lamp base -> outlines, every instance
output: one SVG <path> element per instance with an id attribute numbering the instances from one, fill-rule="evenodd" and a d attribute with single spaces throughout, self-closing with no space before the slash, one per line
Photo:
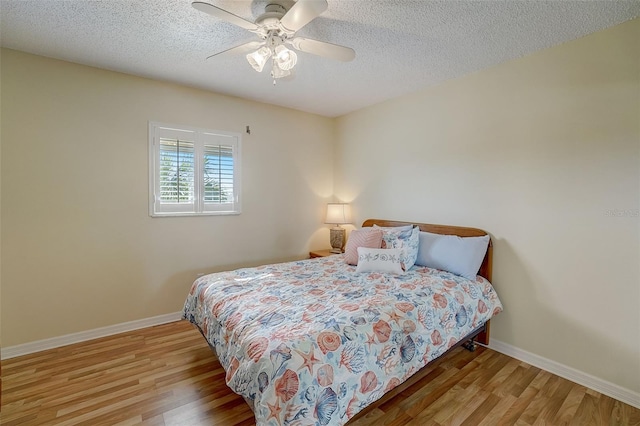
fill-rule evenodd
<path id="1" fill-rule="evenodd" d="M 343 253 L 346 241 L 346 233 L 345 229 L 339 226 L 330 229 L 330 241 L 332 249 L 331 248 L 331 253 Z"/>

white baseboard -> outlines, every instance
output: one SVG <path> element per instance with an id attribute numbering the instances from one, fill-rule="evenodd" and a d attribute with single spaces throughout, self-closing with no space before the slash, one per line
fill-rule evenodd
<path id="1" fill-rule="evenodd" d="M 495 339 L 490 340 L 489 348 L 522 361 L 589 388 L 620 401 L 640 409 L 640 393 L 636 392 L 599 378 L 551 360 L 515 347 Z"/>
<path id="2" fill-rule="evenodd" d="M 177 321 L 181 318 L 182 312 L 176 312 L 113 325 L 51 338 L 41 340 L 9 347 L 1 348 L 1 353 L 0 357 L 2 360 L 16 357 L 54 348 L 120 333 Z"/>

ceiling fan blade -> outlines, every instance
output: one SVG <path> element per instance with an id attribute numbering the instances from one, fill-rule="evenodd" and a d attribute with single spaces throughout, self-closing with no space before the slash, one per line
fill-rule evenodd
<path id="1" fill-rule="evenodd" d="M 248 53 L 257 49 L 265 44 L 264 42 L 256 41 L 245 43 L 214 54 L 207 57 L 206 59 L 210 59 L 214 57 L 218 57 L 222 55 L 226 56 L 230 54 L 239 54 Z"/>
<path id="2" fill-rule="evenodd" d="M 328 4 L 326 0 L 298 0 L 285 15 L 281 18 L 280 23 L 284 28 L 290 32 L 296 32 L 312 20 L 319 16 L 321 14 L 328 8 Z"/>
<path id="3" fill-rule="evenodd" d="M 289 43 L 295 48 L 301 51 L 328 58 L 346 62 L 353 60 L 355 57 L 355 52 L 353 49 L 343 46 L 338 45 L 307 38 L 297 37 L 290 40 Z"/>
<path id="4" fill-rule="evenodd" d="M 198 10 L 206 13 L 217 18 L 228 22 L 250 31 L 254 31 L 260 28 L 255 24 L 227 11 L 212 5 L 208 3 L 197 1 L 191 3 L 193 7 Z"/>

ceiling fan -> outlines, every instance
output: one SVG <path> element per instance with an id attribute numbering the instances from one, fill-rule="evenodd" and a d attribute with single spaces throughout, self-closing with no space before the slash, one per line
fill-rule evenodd
<path id="1" fill-rule="evenodd" d="M 207 59 L 221 55 L 250 52 L 246 56 L 249 63 L 257 72 L 261 72 L 270 58 L 272 65 L 271 76 L 275 83 L 276 79 L 289 76 L 297 61 L 297 54 L 286 46 L 290 46 L 297 50 L 327 58 L 346 62 L 355 59 L 355 51 L 351 48 L 303 37 L 295 37 L 295 33 L 326 10 L 328 6 L 327 0 L 298 0 L 294 3 L 290 0 L 268 0 L 263 14 L 258 17 L 255 22 L 251 22 L 232 13 L 208 3 L 195 0 L 191 5 L 196 9 L 233 24 L 252 32 L 259 36 L 262 41 L 252 41 L 211 55 Z"/>

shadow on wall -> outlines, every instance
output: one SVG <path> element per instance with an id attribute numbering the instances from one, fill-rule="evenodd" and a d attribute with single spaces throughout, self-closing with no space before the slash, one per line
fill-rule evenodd
<path id="1" fill-rule="evenodd" d="M 554 297 L 546 292 L 543 283 L 535 278 L 535 274 L 529 272 L 526 265 L 506 240 L 493 238 L 494 254 L 493 284 L 504 306 L 504 311 L 492 320 L 492 338 L 582 372 L 613 383 L 635 392 L 640 392 L 640 365 L 637 354 L 632 347 L 634 340 L 630 339 L 628 343 L 613 340 L 608 336 L 590 327 L 588 323 L 581 323 L 562 313 L 562 306 L 577 303 L 571 300 L 557 301 L 557 307 L 553 306 Z M 598 312 L 592 312 L 593 322 L 598 322 Z M 586 286 L 583 291 L 591 291 Z M 562 286 L 562 282 L 555 284 Z"/>
<path id="2" fill-rule="evenodd" d="M 149 302 L 151 306 L 157 306 L 157 304 L 166 299 L 166 294 L 171 294 L 176 301 L 175 308 L 172 312 L 181 310 L 184 302 L 193 282 L 200 276 L 218 272 L 230 271 L 238 269 L 299 260 L 308 258 L 308 253 L 307 256 L 297 256 L 274 258 L 270 258 L 263 260 L 221 265 L 203 269 L 197 269 L 185 270 L 172 275 L 162 283 L 159 291 L 154 292 L 154 298 Z"/>

